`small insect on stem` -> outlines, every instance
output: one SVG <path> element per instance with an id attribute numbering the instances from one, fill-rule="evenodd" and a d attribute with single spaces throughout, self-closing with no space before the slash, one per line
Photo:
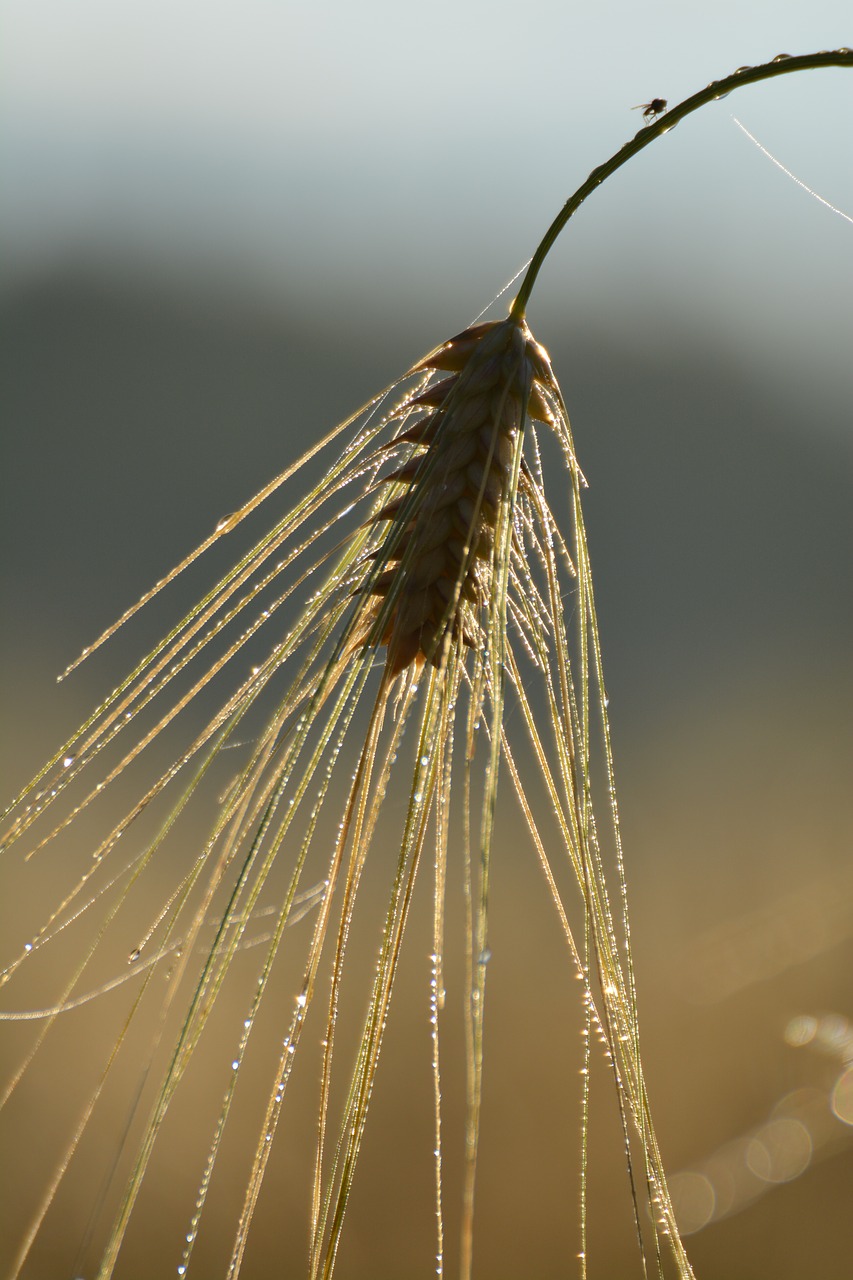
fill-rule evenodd
<path id="1" fill-rule="evenodd" d="M 650 102 L 637 105 L 631 109 L 642 109 L 643 113 L 643 119 L 649 121 L 653 120 L 665 112 L 667 108 L 667 100 L 662 98 L 653 98 Z"/>

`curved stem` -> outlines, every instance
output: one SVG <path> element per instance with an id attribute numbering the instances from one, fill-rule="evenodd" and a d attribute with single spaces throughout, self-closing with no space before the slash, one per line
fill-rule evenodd
<path id="1" fill-rule="evenodd" d="M 853 49 L 843 48 L 837 50 L 796 56 L 781 54 L 768 63 L 738 68 L 732 75 L 714 82 L 677 105 L 643 128 L 606 162 L 596 168 L 566 203 L 549 228 L 534 255 L 510 312 L 519 321 L 525 316 L 526 308 L 542 263 L 568 221 L 587 197 L 611 175 L 647 145 L 674 127 L 683 118 L 710 102 L 746 85 L 777 76 L 803 70 L 818 69 L 830 66 L 853 67 Z"/>

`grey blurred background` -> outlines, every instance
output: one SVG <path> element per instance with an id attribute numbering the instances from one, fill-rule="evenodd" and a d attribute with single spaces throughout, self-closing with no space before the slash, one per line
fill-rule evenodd
<path id="1" fill-rule="evenodd" d="M 634 106 L 659 95 L 675 102 L 743 63 L 853 43 L 848 2 L 662 3 L 379 3 L 42 3 L 5 5 L 0 101 L 4 433 L 2 466 L 4 795 L 22 783 L 124 666 L 120 645 L 56 690 L 54 675 L 150 584 L 285 463 L 434 344 L 468 324 L 521 266 L 567 195 L 642 124 Z M 853 216 L 853 75 L 833 69 L 750 88 L 705 110 L 656 143 L 588 200 L 550 257 L 529 312 L 560 378 L 589 488 L 587 509 L 616 747 L 649 1078 L 668 1166 L 681 1177 L 697 1275 L 728 1279 L 851 1274 L 852 1117 L 837 1100 L 853 1051 L 851 772 L 853 452 L 850 340 L 853 227 L 798 188 L 742 135 L 733 114 L 808 187 Z M 535 874 L 507 853 L 496 869 L 489 1106 L 498 1141 L 484 1149 L 479 1275 L 572 1275 L 575 1192 L 564 1181 L 576 1151 L 552 1152 L 551 1098 L 576 1091 L 576 1074 L 551 1058 L 535 1013 L 563 956 L 555 939 L 533 941 L 551 918 Z M 388 1054 L 363 1176 L 377 1194 L 354 1206 L 340 1275 L 393 1277 L 429 1272 L 429 1212 L 408 1217 L 395 1135 L 408 1106 L 407 1081 L 428 1062 L 421 1018 Z M 780 1115 L 807 1134 L 806 1158 L 787 1154 L 767 1173 L 764 1125 Z M 602 1223 L 590 1276 L 629 1275 L 630 1246 Z M 531 1020 L 529 1051 L 501 1053 L 501 1021 L 523 998 Z M 280 1274 L 271 1243 L 268 1272 L 259 1251 L 251 1275 Z M 78 1230 L 73 1215 L 56 1228 L 57 1240 Z M 31 1212 L 31 1186 L 11 1213 Z"/>

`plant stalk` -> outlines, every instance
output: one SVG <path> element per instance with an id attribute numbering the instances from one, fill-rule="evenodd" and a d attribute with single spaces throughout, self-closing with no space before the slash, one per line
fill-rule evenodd
<path id="1" fill-rule="evenodd" d="M 692 95 L 641 129 L 609 159 L 592 171 L 586 180 L 568 200 L 545 234 L 532 259 L 509 314 L 518 320 L 524 319 L 528 302 L 543 262 L 570 218 L 591 193 L 642 149 L 677 125 L 683 118 L 707 104 L 749 84 L 794 72 L 834 66 L 853 68 L 853 50 L 846 48 L 796 56 L 780 54 L 768 63 L 741 67 L 728 77 L 712 82 L 704 89 Z"/>

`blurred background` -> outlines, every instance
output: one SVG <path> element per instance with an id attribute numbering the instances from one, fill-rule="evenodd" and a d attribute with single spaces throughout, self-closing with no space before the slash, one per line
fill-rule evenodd
<path id="1" fill-rule="evenodd" d="M 79 650 L 262 483 L 422 354 L 472 321 L 524 263 L 567 195 L 643 123 L 634 106 L 660 96 L 674 103 L 739 65 L 853 43 L 848 3 L 557 2 L 321 3 L 8 0 L 0 62 L 3 390 L 3 796 L 14 793 L 145 644 L 147 623 L 57 689 L 54 679 Z M 749 88 L 706 109 L 654 144 L 588 200 L 548 259 L 528 315 L 560 378 L 583 468 L 621 797 L 647 1071 L 661 1140 L 698 1277 L 848 1277 L 853 1266 L 853 870 L 851 866 L 853 443 L 849 312 L 853 274 L 853 227 L 784 176 L 738 129 L 734 115 L 802 182 L 853 216 L 853 75 L 832 69 Z M 527 846 L 510 836 L 496 861 L 477 1273 L 494 1279 L 575 1274 L 580 1013 L 555 921 Z M 338 1274 L 378 1279 L 431 1273 L 429 1124 L 428 1020 L 420 995 L 394 1015 Z M 60 1122 L 51 1071 L 9 1129 L 3 1236 L 13 1242 L 46 1177 L 39 1146 Z M 282 1172 L 247 1275 L 302 1274 L 306 1184 Z M 593 1190 L 626 1202 L 625 1223 L 592 1199 L 590 1277 L 637 1275 L 616 1135 L 613 1170 L 595 1168 Z M 92 1205 L 78 1174 L 28 1275 L 68 1275 Z M 198 1177 L 171 1154 L 150 1212 L 169 1261 Z M 415 925 L 401 988 L 423 989 L 428 939 Z M 141 1227 L 121 1275 L 155 1275 Z M 56 1074 L 86 1069 L 78 1031 Z"/>

